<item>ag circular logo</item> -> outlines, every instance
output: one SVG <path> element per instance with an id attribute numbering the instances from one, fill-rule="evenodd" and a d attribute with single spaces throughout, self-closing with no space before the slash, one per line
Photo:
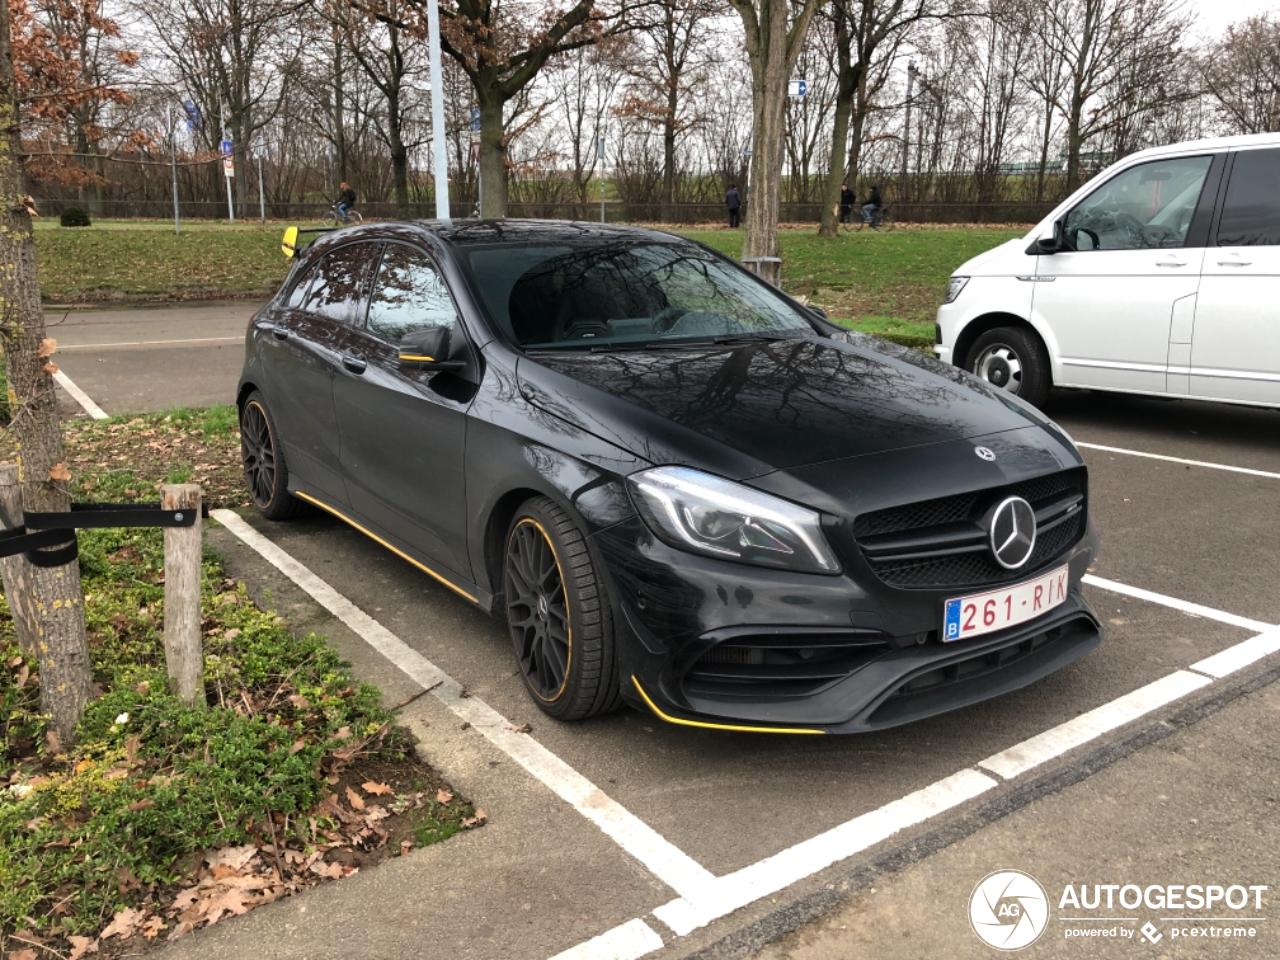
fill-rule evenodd
<path id="1" fill-rule="evenodd" d="M 981 459 L 988 462 L 993 462 L 996 458 L 996 454 L 990 448 L 983 446 L 975 446 L 975 454 Z"/>
<path id="2" fill-rule="evenodd" d="M 1035 512 L 1027 501 L 1019 497 L 1009 497 L 1000 503 L 991 514 L 989 539 L 992 552 L 1001 567 L 1012 570 L 1019 568 L 1030 559 L 1035 545 L 1037 532 Z"/>
<path id="3" fill-rule="evenodd" d="M 1033 877 L 1018 870 L 1006 869 L 991 873 L 976 884 L 969 901 L 969 918 L 972 929 L 984 943 L 999 950 L 1014 951 L 1022 949 L 1036 942 L 1048 927 L 1049 905 L 1047 892 Z"/>

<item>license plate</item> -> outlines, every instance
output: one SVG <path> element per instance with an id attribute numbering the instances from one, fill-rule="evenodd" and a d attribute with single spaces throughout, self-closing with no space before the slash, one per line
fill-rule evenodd
<path id="1" fill-rule="evenodd" d="M 1068 587 L 1068 566 L 1064 565 L 1036 579 L 1002 589 L 945 601 L 943 642 L 955 641 L 1002 630 L 1033 619 L 1063 603 L 1066 599 Z"/>

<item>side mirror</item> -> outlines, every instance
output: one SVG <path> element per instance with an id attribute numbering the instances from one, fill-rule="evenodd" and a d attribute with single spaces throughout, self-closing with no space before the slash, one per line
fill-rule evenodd
<path id="1" fill-rule="evenodd" d="M 444 326 L 432 326 L 407 333 L 400 339 L 398 357 L 401 364 L 424 370 L 440 372 L 446 371 L 455 372 L 465 368 L 465 360 L 447 360 L 450 351 L 451 329 Z"/>
<path id="2" fill-rule="evenodd" d="M 1034 241 L 1031 246 L 1027 249 L 1026 253 L 1032 255 L 1052 255 L 1069 248 L 1065 245 L 1064 224 L 1062 220 L 1054 221 L 1051 237 L 1041 237 Z"/>
<path id="3" fill-rule="evenodd" d="M 830 320 L 825 310 L 817 306 L 811 304 L 806 306 L 810 312 L 825 321 Z"/>

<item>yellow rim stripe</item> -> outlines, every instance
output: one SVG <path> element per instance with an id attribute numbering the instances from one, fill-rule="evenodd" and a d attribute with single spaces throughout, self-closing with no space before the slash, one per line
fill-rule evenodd
<path id="1" fill-rule="evenodd" d="M 406 355 L 402 354 L 397 357 L 401 361 L 424 362 L 435 362 L 435 358 L 428 356 Z"/>
<path id="2" fill-rule="evenodd" d="M 633 674 L 632 681 L 640 695 L 655 714 L 668 723 L 694 727 L 743 732 L 803 735 L 825 734 L 825 730 L 808 728 L 789 728 L 737 725 L 681 719 L 667 715 L 658 708 L 642 688 L 637 678 Z"/>
<path id="3" fill-rule="evenodd" d="M 317 499 L 304 493 L 295 491 L 294 495 L 312 503 L 342 520 L 421 570 L 439 582 L 473 603 L 479 603 L 476 598 L 452 583 L 439 574 L 392 545 L 340 512 Z"/>

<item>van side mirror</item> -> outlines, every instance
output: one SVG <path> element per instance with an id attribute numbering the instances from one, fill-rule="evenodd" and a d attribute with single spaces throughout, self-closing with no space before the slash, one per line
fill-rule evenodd
<path id="1" fill-rule="evenodd" d="M 1062 220 L 1054 221 L 1051 237 L 1041 237 L 1034 241 L 1025 252 L 1030 255 L 1052 255 L 1069 248 L 1065 245 L 1064 224 Z"/>
<path id="2" fill-rule="evenodd" d="M 398 358 L 402 365 L 408 365 L 418 369 L 433 371 L 459 371 L 465 368 L 465 360 L 449 360 L 451 329 L 445 326 L 431 326 L 406 333 L 400 340 L 398 354 Z"/>

